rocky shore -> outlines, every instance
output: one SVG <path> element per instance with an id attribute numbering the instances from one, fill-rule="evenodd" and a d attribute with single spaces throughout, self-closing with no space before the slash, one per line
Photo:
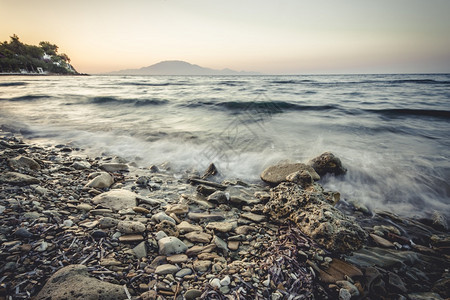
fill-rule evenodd
<path id="1" fill-rule="evenodd" d="M 308 163 L 282 164 L 269 167 L 261 175 L 262 182 L 256 184 L 234 179 L 223 179 L 212 164 L 204 173 L 192 171 L 181 173 L 172 171 L 168 164 L 141 168 L 116 156 L 88 157 L 83 150 L 69 145 L 41 145 L 24 142 L 15 136 L 0 130 L 0 299 L 274 299 L 445 299 L 450 297 L 450 235 L 444 215 L 437 213 L 430 219 L 403 218 L 388 212 L 373 212 L 358 202 L 350 203 L 341 200 L 338 191 L 325 191 L 320 184 L 320 176 L 345 176 L 346 170 L 338 158 L 326 152 Z"/>

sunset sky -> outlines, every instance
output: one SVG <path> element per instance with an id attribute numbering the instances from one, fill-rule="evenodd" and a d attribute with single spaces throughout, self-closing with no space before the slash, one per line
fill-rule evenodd
<path id="1" fill-rule="evenodd" d="M 265 1 L 229 0 L 225 1 L 201 0 L 82 0 L 72 1 L 50 0 L 0 0 L 0 41 L 7 41 L 12 34 L 17 34 L 22 42 L 35 45 L 44 40 L 57 44 L 62 52 L 68 54 L 77 70 L 88 73 L 97 73 L 148 66 L 163 60 L 183 60 L 206 67 L 217 69 L 227 68 L 273 74 L 352 73 L 415 73 L 450 72 L 450 0 L 321 0 L 311 1 L 295 0 Z"/>

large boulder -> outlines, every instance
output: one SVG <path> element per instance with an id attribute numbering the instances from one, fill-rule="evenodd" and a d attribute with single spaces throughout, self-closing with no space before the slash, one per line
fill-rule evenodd
<path id="1" fill-rule="evenodd" d="M 119 210 L 130 208 L 137 206 L 137 197 L 138 195 L 130 191 L 122 189 L 115 189 L 98 195 L 93 198 L 92 201 L 95 204 L 100 204 L 105 207 L 118 211 Z"/>
<path id="2" fill-rule="evenodd" d="M 120 300 L 127 299 L 127 296 L 123 287 L 122 286 L 102 281 L 98 279 L 89 276 L 86 266 L 80 265 L 70 265 L 61 269 L 51 276 L 42 289 L 34 299 L 35 300 L 46 300 L 50 299 L 55 300 L 76 300 L 80 299 L 93 300 Z"/>
<path id="3" fill-rule="evenodd" d="M 264 212 L 270 215 L 273 220 L 282 221 L 292 220 L 302 232 L 310 237 L 319 244 L 331 251 L 335 251 L 343 253 L 359 249 L 364 243 L 367 237 L 366 232 L 356 223 L 347 217 L 333 206 L 335 199 L 334 193 L 321 193 L 303 190 L 299 185 L 292 183 L 282 183 L 271 190 L 271 198 L 264 208 Z"/>
<path id="4" fill-rule="evenodd" d="M 271 166 L 265 169 L 261 174 L 261 179 L 269 184 L 276 185 L 281 183 L 287 181 L 287 177 L 293 173 L 298 172 L 304 172 L 302 171 L 308 172 L 313 180 L 319 180 L 320 176 L 317 173 L 311 166 L 301 163 L 290 163 L 286 164 L 279 164 Z"/>
<path id="5" fill-rule="evenodd" d="M 309 161 L 308 163 L 321 177 L 328 173 L 336 175 L 341 175 L 346 173 L 347 169 L 343 167 L 340 159 L 330 152 L 325 152 L 319 156 Z"/>

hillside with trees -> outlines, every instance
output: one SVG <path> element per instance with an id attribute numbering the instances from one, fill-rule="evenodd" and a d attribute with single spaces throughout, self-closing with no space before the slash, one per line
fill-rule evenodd
<path id="1" fill-rule="evenodd" d="M 8 43 L 7 41 L 0 43 L 0 73 L 7 74 L 79 74 L 70 63 L 70 58 L 64 53 L 58 54 L 58 46 L 46 41 L 39 42 L 39 46 L 25 44 L 20 41 L 18 36 L 14 34 L 10 37 L 10 41 Z"/>

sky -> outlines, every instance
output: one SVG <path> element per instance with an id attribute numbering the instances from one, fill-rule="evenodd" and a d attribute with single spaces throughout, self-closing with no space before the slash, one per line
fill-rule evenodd
<path id="1" fill-rule="evenodd" d="M 145 67 L 165 60 L 182 60 L 205 67 L 217 69 L 229 68 L 240 71 L 254 71 L 270 74 L 392 73 L 450 73 L 450 0 L 286 0 L 127 0 L 0 0 L 0 41 L 7 41 L 12 34 L 17 34 L 22 42 L 36 45 L 41 41 L 49 41 L 59 46 L 60 52 L 68 55 L 78 72 L 91 73 L 102 73 L 124 69 Z"/>

